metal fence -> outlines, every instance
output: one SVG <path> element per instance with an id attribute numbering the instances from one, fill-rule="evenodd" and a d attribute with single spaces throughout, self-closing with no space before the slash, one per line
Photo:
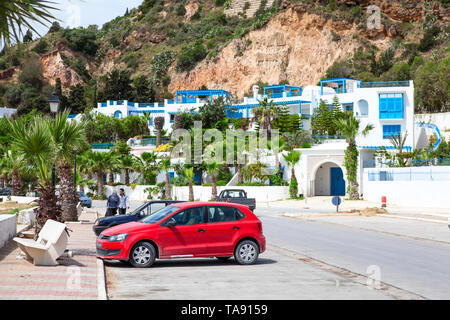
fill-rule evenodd
<path id="1" fill-rule="evenodd" d="M 395 87 L 409 87 L 410 85 L 409 81 L 381 81 L 379 82 L 362 82 L 360 86 L 362 88 L 376 88 Z"/>
<path id="2" fill-rule="evenodd" d="M 393 169 L 389 170 L 369 171 L 368 174 L 368 180 L 371 181 L 450 181 L 450 168 L 447 170 L 442 170 L 442 168 L 429 167 L 427 168 L 422 168 L 418 170 L 417 168 L 413 168 L 398 170 Z"/>

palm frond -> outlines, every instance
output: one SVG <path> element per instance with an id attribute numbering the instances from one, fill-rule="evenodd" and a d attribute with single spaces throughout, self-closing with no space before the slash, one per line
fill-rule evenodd
<path id="1" fill-rule="evenodd" d="M 53 6 L 57 3 L 56 2 L 44 0 L 0 0 L 0 40 L 3 41 L 5 46 L 9 46 L 12 41 L 19 42 L 25 28 L 39 34 L 33 25 L 34 23 L 38 23 L 44 25 L 58 19 L 56 19 L 50 12 L 50 10 L 60 10 Z"/>

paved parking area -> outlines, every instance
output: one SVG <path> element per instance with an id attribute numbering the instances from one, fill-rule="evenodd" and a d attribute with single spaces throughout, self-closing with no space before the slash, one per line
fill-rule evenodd
<path id="1" fill-rule="evenodd" d="M 86 223 L 68 223 L 68 227 L 71 231 L 67 248 L 73 252 L 73 257 L 60 257 L 58 266 L 34 266 L 32 262 L 25 259 L 15 242 L 11 240 L 6 246 L 0 249 L 0 300 L 27 300 L 31 299 L 44 300 L 90 300 L 99 298 L 99 276 L 97 259 L 95 255 L 95 235 L 92 230 L 92 225 L 96 215 L 92 213 L 84 213 L 79 217 Z"/>
<path id="2" fill-rule="evenodd" d="M 318 266 L 314 266 L 270 248 L 260 256 L 259 264 L 244 266 L 236 264 L 233 259 L 224 262 L 213 259 L 169 260 L 157 260 L 153 266 L 149 268 L 140 269 L 121 262 L 105 262 L 107 283 L 107 291 L 109 299 L 187 299 L 200 300 L 225 299 L 229 300 L 238 299 L 354 299 L 393 299 L 386 292 L 374 290 L 355 282 L 350 278 L 327 271 Z"/>

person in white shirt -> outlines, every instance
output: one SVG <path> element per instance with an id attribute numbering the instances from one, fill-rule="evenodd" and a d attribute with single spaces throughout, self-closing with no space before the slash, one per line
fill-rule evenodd
<path id="1" fill-rule="evenodd" d="M 128 197 L 125 193 L 123 188 L 121 188 L 119 192 L 119 213 L 120 215 L 124 215 L 126 214 L 126 210 L 130 208 L 130 202 Z"/>

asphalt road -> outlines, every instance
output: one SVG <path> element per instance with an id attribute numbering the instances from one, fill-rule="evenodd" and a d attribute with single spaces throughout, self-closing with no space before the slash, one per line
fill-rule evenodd
<path id="1" fill-rule="evenodd" d="M 268 246 L 274 245 L 349 271 L 366 276 L 373 275 L 373 270 L 379 270 L 380 280 L 384 283 L 429 299 L 450 299 L 450 244 L 428 240 L 418 239 L 350 226 L 328 223 L 324 221 L 296 219 L 280 216 L 284 213 L 301 212 L 312 213 L 301 208 L 277 208 L 260 206 L 255 212 L 262 221 Z M 180 298 L 185 294 L 189 294 L 196 299 L 212 299 L 233 298 L 222 288 L 218 293 L 211 287 L 227 287 L 226 282 L 236 287 L 235 274 L 227 271 L 248 271 L 249 268 L 238 268 L 233 262 L 222 264 L 215 260 L 158 261 L 154 267 L 139 272 L 138 278 L 133 269 L 126 265 L 107 263 L 108 280 L 110 284 L 108 292 L 111 298 L 119 299 L 130 298 L 137 287 L 141 298 Z M 242 296 L 248 299 L 254 298 L 285 299 L 293 298 L 302 299 L 340 298 L 345 299 L 390 299 L 388 295 L 371 296 L 358 285 L 345 288 L 348 295 L 341 290 L 333 290 L 328 294 L 333 285 L 323 287 L 323 283 L 332 283 L 337 279 L 341 284 L 349 281 L 324 272 L 312 277 L 321 281 L 309 282 L 315 268 L 268 249 L 268 252 L 262 255 L 262 266 L 254 267 L 255 277 L 269 279 L 268 275 L 279 274 L 280 276 L 269 283 L 262 282 L 263 287 L 274 287 L 282 282 L 284 289 L 280 287 L 266 295 L 265 291 L 257 291 L 245 288 L 256 280 L 251 277 L 240 282 Z M 95 201 L 94 206 L 101 212 L 106 202 Z M 289 271 L 298 278 L 289 280 Z M 138 207 L 140 203 L 132 203 L 132 209 Z M 221 280 L 219 284 L 214 278 L 218 275 Z M 316 290 L 319 283 L 323 290 Z M 205 274 L 216 274 L 206 278 Z M 174 276 L 171 282 L 169 274 Z M 199 276 L 197 280 L 193 273 Z M 180 279 L 187 279 L 185 283 Z M 145 284 L 145 289 L 140 287 Z"/>
<path id="2" fill-rule="evenodd" d="M 264 233 L 268 243 L 291 250 L 334 266 L 337 266 L 362 275 L 370 275 L 375 270 L 380 270 L 380 280 L 385 283 L 414 293 L 430 299 L 450 299 L 450 244 L 423 240 L 419 240 L 340 225 L 317 221 L 310 221 L 283 217 L 279 215 L 296 209 L 287 209 L 267 208 L 261 207 L 256 209 L 255 213 L 263 222 Z"/>

